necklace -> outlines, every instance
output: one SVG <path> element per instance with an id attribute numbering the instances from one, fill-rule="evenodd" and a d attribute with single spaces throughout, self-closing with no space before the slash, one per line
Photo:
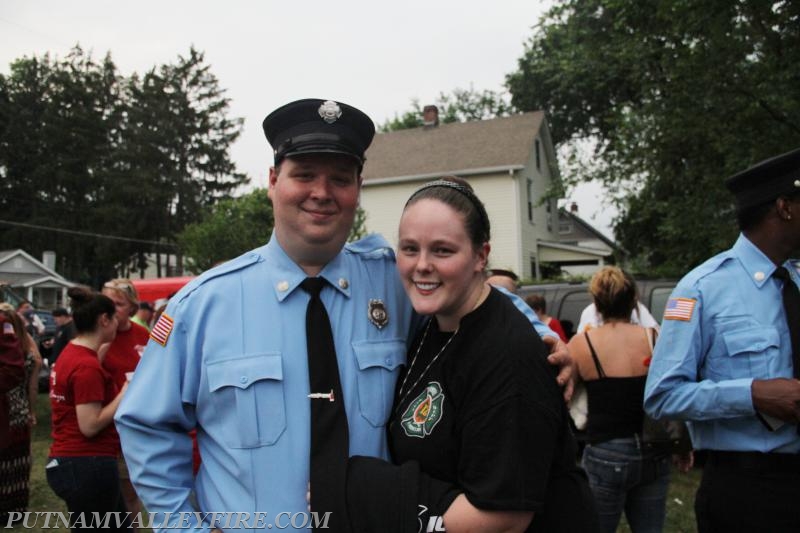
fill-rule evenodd
<path id="1" fill-rule="evenodd" d="M 405 385 L 413 370 L 416 361 L 420 353 L 427 336 L 433 318 L 431 318 L 427 325 L 422 338 L 415 353 L 408 370 L 401 384 L 398 395 L 399 399 L 397 403 L 397 409 L 399 409 L 403 402 L 412 390 L 417 386 L 428 371 L 446 349 L 453 339 L 458 334 L 459 328 L 456 329 L 452 336 L 451 335 L 442 347 L 431 360 L 413 384 L 404 392 Z"/>

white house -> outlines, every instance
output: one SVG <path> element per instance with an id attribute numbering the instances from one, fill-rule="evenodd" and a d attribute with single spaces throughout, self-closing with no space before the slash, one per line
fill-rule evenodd
<path id="1" fill-rule="evenodd" d="M 0 251 L 0 282 L 7 284 L 17 293 L 34 304 L 38 308 L 50 309 L 61 306 L 66 306 L 68 288 L 74 285 L 55 271 L 55 252 L 43 252 L 43 260 L 39 261 L 21 249 L 12 250 Z"/>
<path id="2" fill-rule="evenodd" d="M 580 246 L 563 249 L 558 236 L 559 218 L 556 198 L 547 198 L 553 183 L 560 179 L 554 151 L 544 113 L 540 111 L 489 120 L 439 125 L 435 106 L 427 106 L 424 127 L 377 134 L 366 155 L 361 204 L 367 215 L 366 226 L 369 231 L 383 234 L 391 243 L 396 245 L 398 224 L 406 199 L 423 183 L 447 175 L 454 175 L 468 180 L 478 196 L 485 204 L 492 226 L 492 248 L 489 266 L 514 270 L 523 278 L 540 278 L 542 260 L 557 264 L 560 259 L 575 260 L 576 253 L 583 259 L 601 266 L 603 260 L 593 251 L 586 250 L 583 254 Z"/>

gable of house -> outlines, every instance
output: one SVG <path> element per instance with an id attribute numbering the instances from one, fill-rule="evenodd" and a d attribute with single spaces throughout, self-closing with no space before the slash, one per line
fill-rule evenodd
<path id="1" fill-rule="evenodd" d="M 38 261 L 23 250 L 18 249 L 16 250 L 10 250 L 0 251 L 0 280 L 11 285 L 21 284 L 34 279 L 44 278 L 52 276 L 60 278 L 58 274 L 45 266 L 42 262 Z"/>
<path id="2" fill-rule="evenodd" d="M 9 285 L 25 298 L 33 303 L 35 307 L 46 308 L 52 308 L 66 305 L 66 290 L 74 284 L 64 278 L 55 271 L 23 250 L 12 250 L 0 251 L 0 282 Z M 55 264 L 55 256 L 50 252 L 45 252 L 45 255 L 51 254 L 50 260 Z"/>

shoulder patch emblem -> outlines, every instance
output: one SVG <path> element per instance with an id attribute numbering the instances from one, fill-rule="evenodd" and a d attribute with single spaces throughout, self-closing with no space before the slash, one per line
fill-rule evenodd
<path id="1" fill-rule="evenodd" d="M 165 313 L 162 314 L 150 333 L 150 338 L 159 344 L 165 347 L 174 325 L 173 319 Z"/>
<path id="2" fill-rule="evenodd" d="M 437 382 L 430 382 L 422 392 L 415 398 L 411 402 L 401 417 L 401 424 L 406 435 L 410 437 L 424 438 L 426 435 L 430 435 L 435 427 L 441 419 L 443 412 L 444 396 L 441 385 Z"/>
<path id="3" fill-rule="evenodd" d="M 670 298 L 666 305 L 663 318 L 666 320 L 690 321 L 691 320 L 696 303 L 696 299 L 684 298 Z"/>

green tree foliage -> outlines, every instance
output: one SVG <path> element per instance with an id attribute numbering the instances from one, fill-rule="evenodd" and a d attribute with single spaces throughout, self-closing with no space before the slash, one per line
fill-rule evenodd
<path id="1" fill-rule="evenodd" d="M 5 249 L 21 247 L 36 257 L 44 250 L 55 250 L 59 258 L 58 271 L 68 279 L 95 285 L 140 262 L 145 253 L 175 252 L 174 237 L 185 225 L 198 219 L 201 208 L 231 196 L 246 177 L 237 172 L 227 152 L 240 133 L 243 120 L 227 118 L 229 102 L 200 53 L 191 48 L 188 57 L 127 78 L 120 75 L 109 55 L 98 63 L 76 46 L 66 58 L 22 58 L 12 63 L 9 74 L 0 76 L 0 219 L 98 234 L 114 235 L 130 240 L 110 240 L 0 224 L 0 235 Z M 161 242 L 168 246 L 152 245 L 144 241 Z"/>
<path id="2" fill-rule="evenodd" d="M 488 90 L 477 91 L 472 87 L 469 89 L 456 89 L 450 94 L 441 93 L 434 103 L 439 111 L 439 123 L 448 123 L 490 119 L 502 116 L 506 116 L 514 112 L 514 108 L 508 101 L 508 97 L 505 93 Z M 413 99 L 411 104 L 412 109 L 394 117 L 378 128 L 383 132 L 414 128 L 423 126 L 423 108 L 417 99 Z"/>
<path id="3" fill-rule="evenodd" d="M 178 241 L 187 258 L 187 266 L 193 273 L 199 273 L 219 263 L 236 257 L 249 250 L 265 244 L 269 238 L 274 224 L 272 208 L 265 189 L 260 189 L 235 199 L 224 200 L 205 208 L 199 221 L 188 225 L 178 236 Z"/>
<path id="4" fill-rule="evenodd" d="M 570 0 L 559 3 L 544 16 L 513 73 L 506 78 L 514 106 L 522 110 L 544 109 L 550 117 L 554 142 L 567 144 L 568 165 L 577 170 L 565 180 L 599 179 L 614 191 L 621 213 L 614 226 L 621 245 L 634 255 L 637 267 L 664 274 L 679 275 L 717 251 L 729 246 L 736 232 L 731 197 L 724 189 L 723 178 L 762 159 L 800 146 L 800 3 L 787 1 L 725 0 L 664 2 L 653 0 Z M 588 139 L 593 147 L 589 157 L 580 152 Z"/>
<path id="5" fill-rule="evenodd" d="M 123 111 L 119 100 L 120 79 L 109 56 L 97 64 L 77 47 L 65 59 L 27 58 L 13 62 L 9 76 L 0 76 L 0 168 L 2 219 L 38 225 L 67 227 L 73 230 L 112 233 L 119 232 L 124 222 L 104 216 L 116 207 L 109 202 L 109 189 L 115 186 L 109 179 Z M 68 278 L 91 281 L 114 274 L 109 265 L 125 257 L 118 242 L 97 243 L 88 239 L 26 228 L 0 226 L 0 235 L 5 249 L 20 247 L 38 257 L 44 249 L 55 250 L 61 259 L 60 269 Z"/>

